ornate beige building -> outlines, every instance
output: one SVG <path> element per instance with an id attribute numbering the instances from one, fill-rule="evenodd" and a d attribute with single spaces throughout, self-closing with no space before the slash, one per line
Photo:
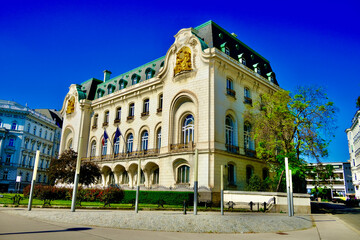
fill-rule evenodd
<path id="1" fill-rule="evenodd" d="M 261 94 L 279 90 L 275 76 L 268 61 L 238 39 L 235 34 L 231 34 L 213 22 L 209 21 L 195 28 L 181 29 L 175 36 L 175 41 L 168 50 L 165 56 L 116 77 L 110 77 L 111 71 L 104 70 L 104 81 L 92 78 L 79 85 L 72 84 L 64 100 L 61 112 L 64 119 L 60 152 L 70 147 L 78 150 L 79 137 L 84 139 L 81 154 L 83 160 L 96 162 L 102 167 L 102 185 L 117 184 L 125 188 L 132 188 L 136 183 L 138 160 L 141 159 L 141 180 L 142 188 L 153 189 L 191 189 L 193 185 L 195 149 L 199 151 L 199 191 L 212 193 L 213 200 L 217 202 L 220 189 L 220 165 L 226 165 L 225 177 L 226 189 L 244 189 L 251 174 L 256 174 L 261 178 L 266 178 L 270 174 L 266 164 L 255 157 L 254 144 L 250 136 L 251 123 L 244 119 L 243 114 L 247 107 L 259 100 Z M 121 132 L 121 136 L 114 140 L 117 127 Z M 108 141 L 103 141 L 105 128 L 108 137 Z"/>

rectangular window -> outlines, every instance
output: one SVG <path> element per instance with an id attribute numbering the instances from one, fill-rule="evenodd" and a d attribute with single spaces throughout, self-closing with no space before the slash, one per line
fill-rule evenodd
<path id="1" fill-rule="evenodd" d="M 121 108 L 118 108 L 117 111 L 116 119 L 119 120 L 121 120 Z"/>
<path id="2" fill-rule="evenodd" d="M 6 165 L 10 165 L 11 159 L 11 155 L 7 154 L 9 155 L 6 155 L 5 164 Z"/>
<path id="3" fill-rule="evenodd" d="M 8 176 L 8 171 L 4 171 L 3 174 L 3 180 L 7 180 Z"/>

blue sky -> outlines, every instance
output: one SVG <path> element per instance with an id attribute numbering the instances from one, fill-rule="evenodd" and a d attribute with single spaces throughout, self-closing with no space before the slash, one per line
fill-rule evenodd
<path id="1" fill-rule="evenodd" d="M 83 1 L 36 1 L 0 0 L 0 78 L 1 84 L 0 99 L 12 100 L 32 108 L 51 108 L 60 109 L 69 86 L 73 83 L 80 83 L 92 77 L 103 79 L 103 69 L 109 69 L 116 76 L 164 55 L 174 40 L 173 36 L 182 28 L 195 27 L 211 19 L 230 32 L 236 33 L 239 39 L 269 60 L 281 87 L 291 91 L 298 85 L 316 85 L 325 87 L 329 97 L 339 109 L 336 135 L 329 148 L 330 154 L 326 161 L 346 161 L 349 157 L 345 129 L 349 127 L 356 110 L 355 101 L 360 94 L 359 60 L 360 52 L 360 21 L 358 17 L 360 6 L 358 1 L 244 1 L 224 1 L 212 2 L 194 1 L 164 2 L 155 0 L 146 2 L 96 1 L 91 0 Z"/>

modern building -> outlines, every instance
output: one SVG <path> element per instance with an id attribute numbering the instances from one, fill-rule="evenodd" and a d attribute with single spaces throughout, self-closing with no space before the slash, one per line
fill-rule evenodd
<path id="1" fill-rule="evenodd" d="M 346 129 L 347 136 L 350 156 L 350 161 L 352 174 L 352 178 L 353 184 L 355 188 L 355 197 L 360 200 L 360 110 L 358 110 L 352 120 L 352 123 L 350 128 Z"/>
<path id="2" fill-rule="evenodd" d="M 136 184 L 138 163 L 141 163 L 141 187 L 146 189 L 177 190 L 193 189 L 195 156 L 195 149 L 198 149 L 199 168 L 199 191 L 211 197 L 214 202 L 219 201 L 220 183 L 220 165 L 227 165 L 224 176 L 226 189 L 244 190 L 249 179 L 254 173 L 261 178 L 269 177 L 269 170 L 266 163 L 256 158 L 255 145 L 250 135 L 251 122 L 243 116 L 247 108 L 259 101 L 262 94 L 275 92 L 280 89 L 269 61 L 238 39 L 236 34 L 228 32 L 211 20 L 197 27 L 182 29 L 174 36 L 175 40 L 164 56 L 122 74 L 112 77 L 110 71 L 104 70 L 104 80 L 92 78 L 80 84 L 72 84 L 63 102 L 61 113 L 64 120 L 60 152 L 71 147 L 78 151 L 83 160 L 96 162 L 101 166 L 102 174 L 101 185 L 116 184 L 124 188 L 133 188 Z M 122 136 L 114 138 L 118 127 Z M 81 138 L 82 144 L 78 146 Z M 104 140 L 104 129 L 106 133 Z"/>
<path id="3" fill-rule="evenodd" d="M 349 162 L 328 162 L 324 163 L 319 164 L 321 165 L 315 164 L 308 164 L 309 169 L 316 167 L 320 171 L 325 171 L 325 165 L 333 165 L 334 178 L 326 179 L 325 181 L 321 180 L 319 176 L 312 177 L 308 176 L 306 180 L 307 182 L 307 192 L 310 193 L 312 189 L 316 186 L 325 187 L 331 190 L 333 195 L 337 194 L 344 197 L 355 194 L 354 187 L 352 183 L 351 171 L 351 167 Z"/>
<path id="4" fill-rule="evenodd" d="M 37 181 L 46 184 L 48 181 L 45 171 L 48 167 L 52 158 L 58 156 L 61 134 L 61 118 L 51 118 L 39 113 L 36 111 L 12 101 L 0 100 L 0 192 L 16 192 L 20 187 L 20 190 L 31 182 L 36 150 L 40 150 L 40 158 Z M 45 113 L 52 114 L 59 116 L 55 110 L 40 110 Z M 17 176 L 21 177 L 20 184 L 16 182 Z"/>

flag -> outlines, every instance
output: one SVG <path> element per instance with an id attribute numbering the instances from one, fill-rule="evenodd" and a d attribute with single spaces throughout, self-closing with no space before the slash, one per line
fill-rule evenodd
<path id="1" fill-rule="evenodd" d="M 121 135 L 121 133 L 118 127 L 117 127 L 114 138 L 114 144 L 115 144 L 117 140 Z"/>
<path id="2" fill-rule="evenodd" d="M 106 145 L 104 144 L 107 143 L 108 136 L 106 132 L 106 130 L 104 130 L 104 135 L 102 141 L 102 145 Z"/>

